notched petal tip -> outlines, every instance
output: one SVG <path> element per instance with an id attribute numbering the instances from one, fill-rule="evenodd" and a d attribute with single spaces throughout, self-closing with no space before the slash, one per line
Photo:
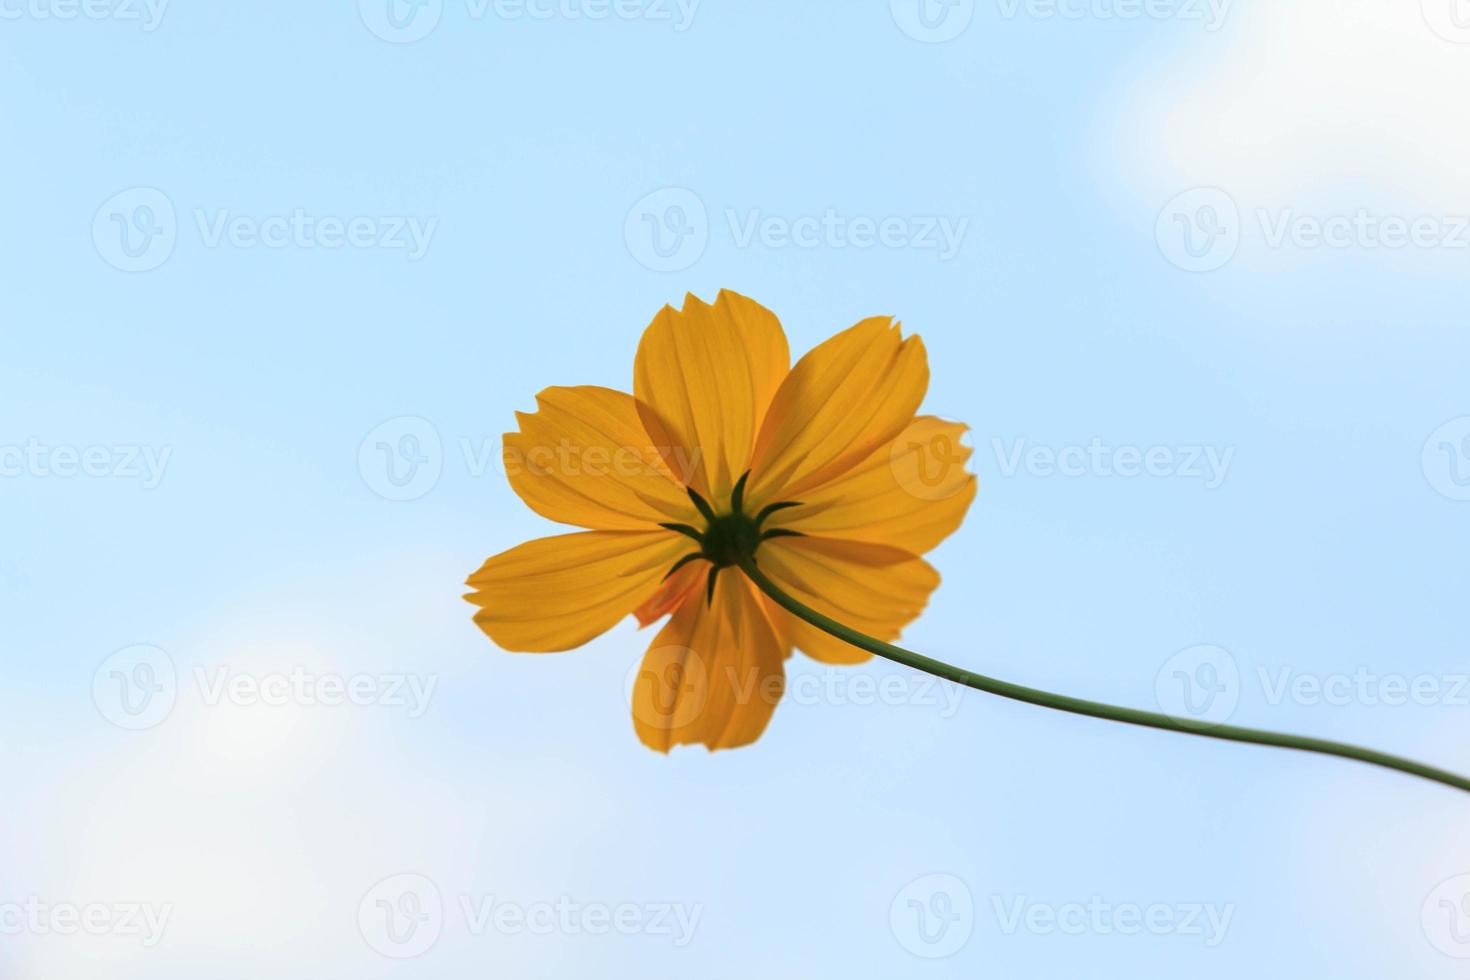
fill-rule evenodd
<path id="1" fill-rule="evenodd" d="M 591 531 L 538 539 L 491 557 L 465 583 L 475 590 L 464 597 L 479 608 L 473 619 L 498 647 L 517 652 L 554 652 L 575 648 L 607 631 L 657 591 L 662 571 L 685 549 L 677 537 L 663 531 L 635 532 Z"/>
<path id="2" fill-rule="evenodd" d="M 753 439 L 774 394 L 789 369 L 789 352 L 784 334 L 775 315 L 739 294 L 723 292 L 712 306 L 689 293 L 680 312 L 666 306 L 643 333 L 635 360 L 634 393 L 643 421 L 653 439 L 682 451 L 691 464 L 684 484 L 696 488 L 708 500 L 726 501 L 736 478 L 749 467 Z"/>
<path id="3" fill-rule="evenodd" d="M 690 513 L 681 489 L 653 446 L 631 395 L 599 386 L 549 387 L 536 396 L 538 408 L 535 413 L 515 412 L 518 429 L 502 436 L 502 459 L 510 485 L 529 507 L 551 520 L 595 530 L 639 530 Z"/>
<path id="4" fill-rule="evenodd" d="M 710 751 L 753 743 L 764 730 L 784 691 L 785 647 L 762 610 L 758 595 L 742 575 L 719 576 L 712 607 L 697 599 L 683 603 L 650 644 L 635 679 L 631 716 L 641 742 L 657 751 L 666 752 L 673 746 L 702 744 Z"/>

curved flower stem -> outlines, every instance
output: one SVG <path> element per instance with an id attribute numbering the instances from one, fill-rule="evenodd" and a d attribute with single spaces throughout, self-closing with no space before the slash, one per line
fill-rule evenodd
<path id="1" fill-rule="evenodd" d="M 759 569 L 748 555 L 738 565 L 751 581 L 784 609 L 806 622 L 846 642 L 877 655 L 970 688 L 1030 704 L 1111 721 L 1224 740 L 1258 744 L 1346 758 L 1407 773 L 1470 793 L 1470 779 L 1441 769 L 1374 750 L 1321 739 L 1225 725 L 1210 725 L 1154 712 L 1116 706 L 1041 691 L 977 674 L 870 637 L 835 621 L 788 595 Z"/>

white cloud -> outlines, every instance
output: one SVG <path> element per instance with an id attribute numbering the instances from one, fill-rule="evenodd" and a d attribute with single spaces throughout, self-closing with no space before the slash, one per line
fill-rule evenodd
<path id="1" fill-rule="evenodd" d="M 1387 207 L 1441 214 L 1470 212 L 1470 184 L 1464 180 L 1464 160 L 1470 157 L 1470 128 L 1463 124 L 1463 102 L 1470 85 L 1470 46 L 1452 43 L 1430 26 L 1431 18 L 1448 25 L 1450 6 L 1460 0 L 1398 0 L 1297 0 L 1236 6 L 1225 32 L 1198 35 L 1162 71 L 1155 65 L 1135 79 L 1132 92 L 1110 127 L 1123 171 L 1136 191 L 1158 205 L 1188 187 L 1216 186 L 1227 190 L 1243 207 Z"/>

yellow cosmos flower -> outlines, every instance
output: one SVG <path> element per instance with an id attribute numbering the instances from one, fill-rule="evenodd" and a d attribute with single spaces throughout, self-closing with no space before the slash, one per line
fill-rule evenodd
<path id="1" fill-rule="evenodd" d="M 538 412 L 519 416 L 520 431 L 505 435 L 505 459 L 513 488 L 539 514 L 589 530 L 530 542 L 491 558 L 468 580 L 479 626 L 509 651 L 569 650 L 606 631 L 631 612 L 646 626 L 669 615 L 641 663 L 632 698 L 634 727 L 645 745 L 666 753 L 675 744 L 701 743 L 714 750 L 749 744 L 762 733 L 784 689 L 784 662 L 796 648 L 824 664 L 853 664 L 877 655 L 976 690 L 1058 711 L 1186 734 L 1354 759 L 1470 792 L 1470 777 L 1356 745 L 1173 716 L 1041 691 L 939 661 L 889 643 L 921 611 L 940 578 L 921 556 L 957 528 L 975 494 L 976 480 L 964 470 L 963 426 L 916 414 L 929 381 L 924 346 L 887 318 L 867 319 L 817 346 L 791 368 L 786 338 L 775 316 L 750 299 L 725 290 L 711 306 L 689 296 L 682 311 L 664 308 L 644 333 L 635 361 L 633 395 L 598 387 L 548 388 L 538 396 Z"/>
<path id="2" fill-rule="evenodd" d="M 958 527 L 976 492 L 976 479 L 964 470 L 963 425 L 917 414 L 928 385 L 924 345 L 887 317 L 867 319 L 820 344 L 793 365 L 778 317 L 747 297 L 723 290 L 712 305 L 689 295 L 682 310 L 664 307 L 645 331 L 636 353 L 632 394 L 595 386 L 547 388 L 537 396 L 537 412 L 517 415 L 520 429 L 503 437 L 506 466 L 512 487 L 531 508 L 549 519 L 588 530 L 532 541 L 491 558 L 468 579 L 476 622 L 501 648 L 522 652 L 564 651 L 584 644 L 632 613 L 644 627 L 669 616 L 651 644 L 633 686 L 633 721 L 640 740 L 660 752 L 690 742 L 716 749 L 747 745 L 763 732 L 784 687 L 784 662 L 796 648 L 824 664 L 855 664 L 872 656 L 778 606 L 738 568 L 744 558 L 804 605 L 880 640 L 893 640 L 922 610 L 940 578 L 922 556 Z"/>

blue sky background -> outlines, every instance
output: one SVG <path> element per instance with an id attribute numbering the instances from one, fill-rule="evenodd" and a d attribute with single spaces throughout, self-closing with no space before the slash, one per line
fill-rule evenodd
<path id="1" fill-rule="evenodd" d="M 1449 790 L 1352 764 L 1113 726 L 926 685 L 884 661 L 837 672 L 797 657 L 788 669 L 816 694 L 782 704 L 760 742 L 739 752 L 652 754 L 632 734 L 624 681 L 650 638 L 628 622 L 576 653 L 541 657 L 502 654 L 472 625 L 460 582 L 488 555 L 554 529 L 519 503 L 492 462 L 499 436 L 548 384 L 629 385 L 638 335 L 661 304 L 733 287 L 780 315 L 796 354 L 865 315 L 894 314 L 926 340 L 933 373 L 927 408 L 970 423 L 981 490 L 964 527 L 931 556 L 945 579 L 907 645 L 1015 682 L 1171 711 L 1183 675 L 1208 680 L 1232 722 L 1339 737 L 1470 771 L 1465 615 L 1470 512 L 1465 286 L 1470 263 L 1462 95 L 1470 75 L 1470 38 L 1446 0 L 1205 4 L 1045 3 L 909 3 L 706 1 L 692 10 L 631 0 L 597 20 L 581 5 L 398 8 L 409 33 L 394 33 L 382 3 L 176 3 L 144 23 L 120 0 L 67 20 L 60 0 L 1 2 L 0 325 L 0 601 L 8 671 L 0 692 L 0 972 L 9 977 L 654 977 L 1459 976 L 1470 947 L 1468 801 Z M 433 684 L 426 705 L 267 703 L 209 695 L 219 677 L 270 678 L 300 668 L 314 676 Z M 24 904 L 169 910 L 156 944 L 122 927 L 66 936 L 5 911 Z M 461 901 L 628 911 L 629 929 L 476 927 Z M 829 212 L 844 222 L 899 220 L 893 245 L 783 244 L 780 229 Z M 365 222 L 357 247 L 304 236 L 270 248 L 248 230 L 295 213 Z M 138 655 L 175 680 L 137 731 L 121 727 L 115 671 L 133 680 Z M 438 894 L 414 959 L 381 931 L 380 897 Z M 1096 442 L 1109 451 L 1162 449 L 1158 472 L 1126 478 L 1091 460 L 1064 474 L 1044 458 Z M 420 481 L 395 490 L 375 446 L 419 435 Z M 1312 244 L 1311 223 L 1356 218 L 1339 247 Z M 865 703 L 857 676 L 901 685 L 894 703 Z M 644 218 L 690 234 L 660 259 Z M 422 254 L 390 246 L 408 218 L 429 230 Z M 1423 223 L 1420 243 L 1385 248 L 1393 220 Z M 950 255 L 921 232 L 941 219 L 964 232 Z M 698 916 L 691 935 L 670 934 L 660 907 Z M 1156 932 L 1125 929 L 1129 907 L 1163 917 Z M 1420 684 L 1419 703 L 1390 703 L 1393 680 Z M 1229 461 L 1212 479 L 1189 461 L 1208 450 Z M 1331 702 L 1310 688 L 1367 676 Z M 242 219 L 239 236 L 210 237 L 220 219 Z M 93 474 L 59 475 L 93 448 Z M 777 237 L 742 238 L 753 219 Z"/>

